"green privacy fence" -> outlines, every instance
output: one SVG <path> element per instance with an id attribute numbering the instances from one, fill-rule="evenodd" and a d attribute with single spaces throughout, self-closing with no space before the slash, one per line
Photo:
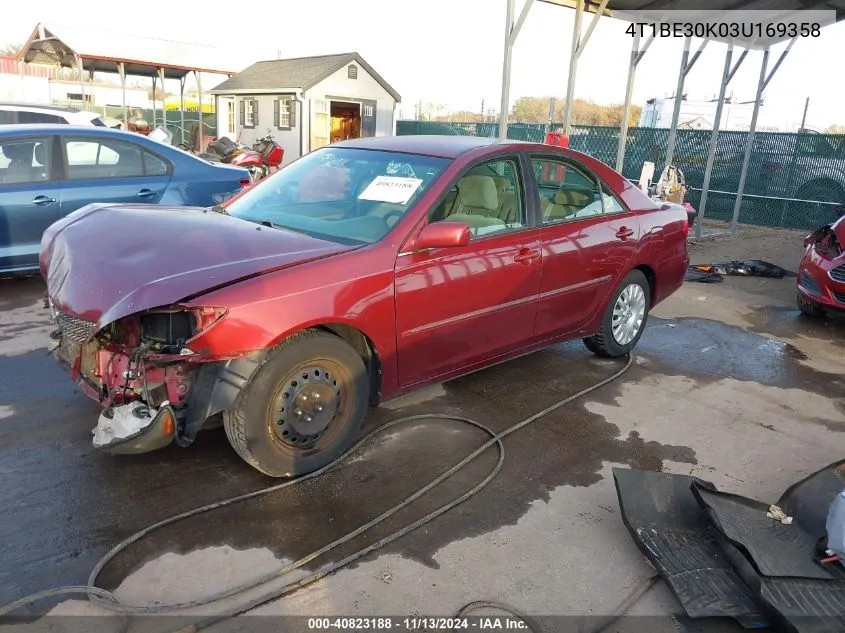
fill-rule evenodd
<path id="1" fill-rule="evenodd" d="M 845 205 L 845 135 L 825 135 L 812 132 L 796 133 L 756 132 L 754 138 L 739 217 L 739 223 L 762 226 L 809 229 L 834 220 L 841 210 L 836 205 Z M 708 219 L 731 221 L 749 132 L 725 131 L 719 133 L 705 212 Z M 684 173 L 691 188 L 687 200 L 698 208 L 711 135 L 711 130 L 681 130 L 677 132 L 676 148 L 673 161 Z M 659 170 L 664 166 L 669 130 L 664 128 L 629 128 L 622 174 L 633 181 L 638 179 L 644 161 L 653 161 Z M 619 127 L 577 126 L 570 133 L 570 147 L 590 155 L 614 167 L 620 134 Z M 498 137 L 498 123 L 462 123 L 419 121 L 397 121 L 397 135 L 429 134 Z M 541 142 L 545 139 L 545 126 L 541 124 L 510 123 L 508 127 L 508 139 Z M 552 124 L 552 130 L 562 130 L 562 124 Z"/>

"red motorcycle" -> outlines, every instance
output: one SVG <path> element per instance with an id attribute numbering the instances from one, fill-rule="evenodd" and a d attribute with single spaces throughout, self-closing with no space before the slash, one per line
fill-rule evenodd
<path id="1" fill-rule="evenodd" d="M 233 158 L 231 164 L 237 166 L 247 168 L 252 175 L 253 182 L 257 182 L 279 168 L 283 160 L 285 150 L 277 143 L 268 129 L 268 134 L 264 137 L 257 140 L 251 151 L 247 151 Z"/>

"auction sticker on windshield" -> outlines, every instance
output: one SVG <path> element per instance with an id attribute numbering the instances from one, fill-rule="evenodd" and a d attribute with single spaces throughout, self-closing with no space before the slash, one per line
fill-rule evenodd
<path id="1" fill-rule="evenodd" d="M 423 181 L 421 179 L 389 176 L 378 176 L 373 180 L 359 196 L 359 199 L 398 204 L 406 204 L 421 185 Z"/>

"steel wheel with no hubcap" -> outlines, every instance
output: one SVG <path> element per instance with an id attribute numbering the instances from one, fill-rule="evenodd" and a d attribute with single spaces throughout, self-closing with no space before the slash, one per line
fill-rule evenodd
<path id="1" fill-rule="evenodd" d="M 322 444 L 333 441 L 334 430 L 331 423 L 340 415 L 343 404 L 343 382 L 340 369 L 328 368 L 329 362 L 298 368 L 289 374 L 281 385 L 273 401 L 271 411 L 272 419 L 271 428 L 275 439 L 287 452 L 306 453 L 319 449 Z"/>
<path id="2" fill-rule="evenodd" d="M 637 284 L 630 284 L 623 289 L 614 305 L 612 319 L 612 333 L 615 341 L 620 345 L 627 345 L 636 337 L 642 326 L 645 314 L 646 304 L 645 294 L 641 286 Z"/>

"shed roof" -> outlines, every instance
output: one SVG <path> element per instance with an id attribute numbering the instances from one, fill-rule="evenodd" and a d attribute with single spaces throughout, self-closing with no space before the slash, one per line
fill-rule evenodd
<path id="1" fill-rule="evenodd" d="M 196 44 L 114 33 L 104 29 L 96 30 L 70 26 L 39 23 L 18 55 L 18 59 L 30 63 L 54 64 L 66 67 L 77 67 L 76 56 L 80 58 L 85 71 L 117 73 L 119 62 L 124 63 L 126 74 L 151 77 L 156 75 L 159 68 L 163 68 L 165 77 L 178 79 L 194 71 L 219 74 L 233 74 L 234 70 L 228 67 L 229 62 L 223 52 L 215 48 Z"/>
<path id="2" fill-rule="evenodd" d="M 211 94 L 223 94 L 235 91 L 243 93 L 249 91 L 274 91 L 288 89 L 307 90 L 350 63 L 355 62 L 368 72 L 397 102 L 401 101 L 400 95 L 356 52 L 348 53 L 274 60 L 259 61 L 226 80 L 211 90 Z"/>

